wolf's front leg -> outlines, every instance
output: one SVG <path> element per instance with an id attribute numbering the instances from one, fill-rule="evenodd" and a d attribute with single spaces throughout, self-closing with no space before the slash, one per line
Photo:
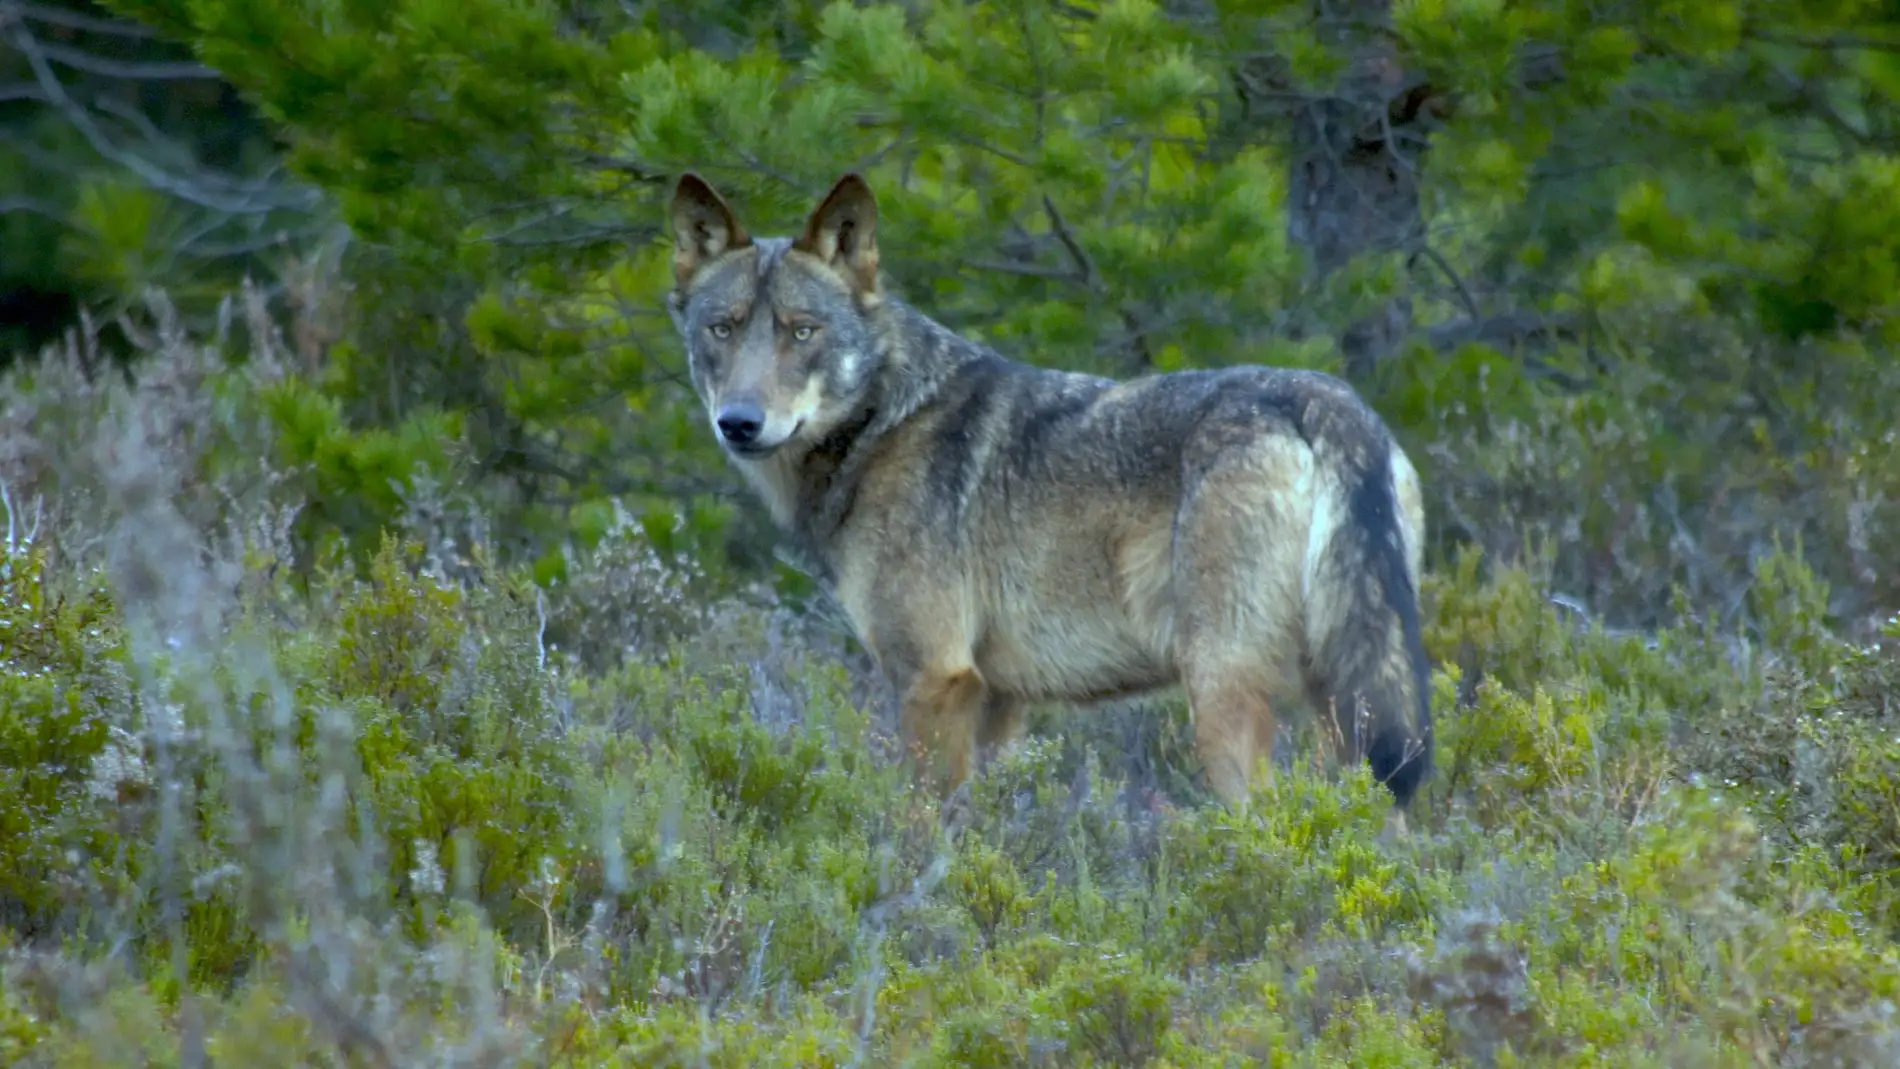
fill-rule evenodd
<path id="1" fill-rule="evenodd" d="M 1024 704 L 1019 698 L 999 693 L 995 687 L 988 687 L 986 698 L 986 707 L 977 731 L 977 758 L 980 769 L 986 763 L 1000 758 L 1018 746 L 1025 736 L 1027 727 Z"/>
<path id="2" fill-rule="evenodd" d="M 914 776 L 947 796 L 968 779 L 991 690 L 976 666 L 974 643 L 978 630 L 969 587 L 956 567 L 945 567 L 941 556 L 950 551 L 934 545 L 924 533 L 894 539 L 887 523 L 867 523 L 840 540 L 837 597 L 898 700 L 900 738 Z"/>
<path id="3" fill-rule="evenodd" d="M 900 711 L 900 727 L 920 781 L 928 783 L 939 793 L 947 796 L 969 777 L 978 731 L 982 725 L 987 703 L 987 689 L 981 676 L 972 666 L 951 669 L 921 670 L 915 673 L 904 690 Z"/>

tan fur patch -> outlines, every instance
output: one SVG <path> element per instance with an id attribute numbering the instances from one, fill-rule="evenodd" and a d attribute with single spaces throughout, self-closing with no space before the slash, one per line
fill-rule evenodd
<path id="1" fill-rule="evenodd" d="M 1120 539 L 1116 559 L 1124 609 L 1136 631 L 1158 658 L 1172 660 L 1175 624 L 1173 596 L 1174 574 L 1173 549 L 1174 532 L 1171 517 L 1158 516 L 1146 523 L 1138 524 Z"/>
<path id="2" fill-rule="evenodd" d="M 798 505 L 798 459 L 795 455 L 781 452 L 763 458 L 739 460 L 736 465 L 741 473 L 757 492 L 775 521 L 781 525 L 789 525 L 794 519 Z"/>
<path id="3" fill-rule="evenodd" d="M 919 675 L 902 699 L 901 717 L 905 739 L 914 742 L 921 751 L 913 755 L 930 768 L 929 778 L 937 779 L 944 790 L 953 790 L 969 777 L 976 739 L 985 710 L 985 683 L 975 668 L 966 668 L 949 673 L 927 672 Z"/>
<path id="4" fill-rule="evenodd" d="M 1278 726 L 1265 694 L 1272 690 L 1272 682 L 1260 676 L 1257 667 L 1238 665 L 1201 667 L 1198 658 L 1191 656 L 1186 689 L 1193 712 L 1196 747 L 1201 757 L 1210 789 L 1229 806 L 1243 803 L 1256 779 L 1271 780 L 1271 749 Z"/>

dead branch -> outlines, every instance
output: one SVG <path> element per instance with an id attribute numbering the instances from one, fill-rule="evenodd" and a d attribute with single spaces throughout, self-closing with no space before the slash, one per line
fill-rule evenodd
<path id="1" fill-rule="evenodd" d="M 1102 287 L 1102 282 L 1092 260 L 1071 231 L 1050 196 L 1043 194 L 1042 201 L 1045 211 L 1050 221 L 1052 231 L 1063 246 L 1074 264 L 1076 280 L 1085 287 L 1099 292 Z"/>
<path id="2" fill-rule="evenodd" d="M 152 29 L 129 19 L 103 19 L 76 12 L 21 0 L 6 6 L 8 10 L 26 19 L 45 24 L 83 32 L 114 36 L 131 39 L 154 39 L 157 35 Z"/>
<path id="3" fill-rule="evenodd" d="M 0 196 L 0 215 L 19 213 L 38 215 L 55 221 L 64 222 L 67 214 L 60 210 L 58 206 L 40 199 L 22 195 Z"/>
<path id="4" fill-rule="evenodd" d="M 192 174 L 177 174 L 115 143 L 96 122 L 91 111 L 69 94 L 52 67 L 45 48 L 19 16 L 17 4 L 0 5 L 0 14 L 13 17 L 0 19 L 0 33 L 26 60 L 47 103 L 59 111 L 99 156 L 125 169 L 150 187 L 202 208 L 232 215 L 259 215 L 286 209 L 310 210 L 318 201 L 314 190 L 284 189 L 265 182 L 239 182 L 203 172 Z"/>
<path id="5" fill-rule="evenodd" d="M 197 63 L 165 61 L 118 61 L 95 56 L 82 50 L 41 41 L 37 48 L 48 60 L 79 71 L 103 77 L 130 80 L 216 80 L 219 76 L 215 70 Z"/>
<path id="6" fill-rule="evenodd" d="M 1483 314 L 1474 295 L 1463 278 L 1442 255 L 1428 242 L 1421 240 L 1418 244 L 1419 250 L 1448 278 L 1455 288 L 1471 322 L 1480 322 L 1483 318 Z"/>

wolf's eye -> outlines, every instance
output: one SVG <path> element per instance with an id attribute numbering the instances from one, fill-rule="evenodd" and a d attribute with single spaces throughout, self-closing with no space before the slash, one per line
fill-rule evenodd
<path id="1" fill-rule="evenodd" d="M 722 340 L 727 339 L 731 333 L 731 325 L 725 322 L 717 322 L 710 325 L 709 330 L 714 338 Z"/>
<path id="2" fill-rule="evenodd" d="M 799 326 L 793 331 L 793 335 L 796 340 L 801 342 L 809 340 L 815 332 L 815 328 L 808 326 Z"/>

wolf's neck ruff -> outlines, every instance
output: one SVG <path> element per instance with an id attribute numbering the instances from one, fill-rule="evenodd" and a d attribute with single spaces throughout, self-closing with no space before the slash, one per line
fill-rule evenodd
<path id="1" fill-rule="evenodd" d="M 930 404 L 959 371 L 986 356 L 1001 359 L 979 344 L 959 336 L 908 304 L 887 294 L 872 315 L 876 330 L 875 369 L 872 385 L 859 409 L 797 460 L 788 534 L 796 541 L 803 565 L 815 569 L 824 582 L 834 579 L 835 565 L 829 551 L 831 542 L 850 517 L 855 492 L 884 438 Z"/>

